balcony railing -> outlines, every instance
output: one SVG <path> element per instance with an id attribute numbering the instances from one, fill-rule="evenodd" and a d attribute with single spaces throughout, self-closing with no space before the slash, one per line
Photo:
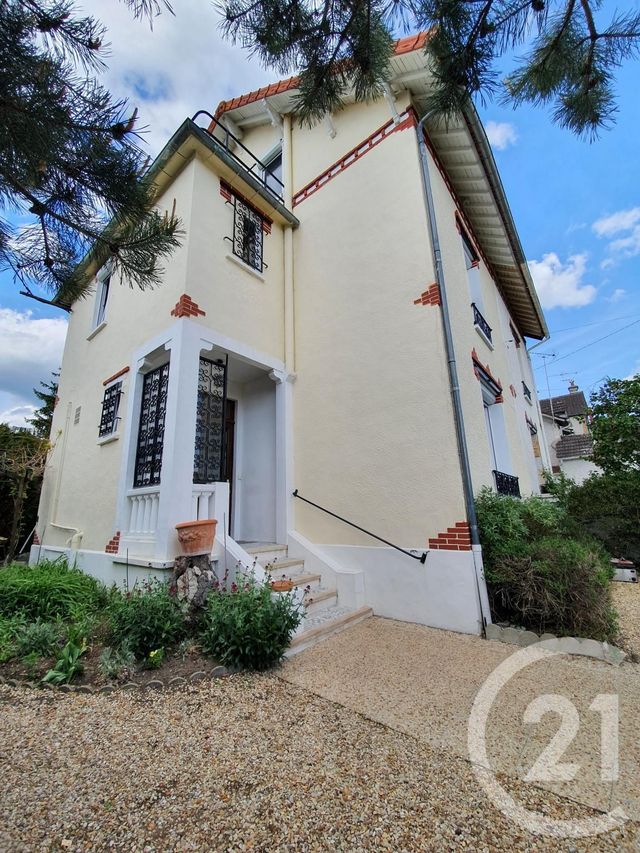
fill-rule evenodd
<path id="1" fill-rule="evenodd" d="M 282 204 L 284 195 L 284 184 L 276 175 L 269 171 L 268 166 L 254 155 L 234 134 L 205 110 L 201 110 L 192 117 L 193 123 L 201 116 L 205 116 L 209 121 L 209 125 L 205 128 L 201 128 L 218 142 L 225 147 L 228 156 L 250 173 L 262 186 Z"/>
<path id="2" fill-rule="evenodd" d="M 495 470 L 493 472 L 495 480 L 496 489 L 499 494 L 512 496 L 513 497 L 520 497 L 519 481 L 518 477 Z"/>
<path id="3" fill-rule="evenodd" d="M 526 400 L 530 403 L 532 403 L 532 393 L 531 391 L 524 381 L 522 381 L 522 383 L 523 393 Z"/>
<path id="4" fill-rule="evenodd" d="M 474 321 L 474 325 L 478 327 L 485 337 L 491 342 L 492 338 L 492 329 L 489 325 L 484 317 L 477 307 L 475 303 L 470 303 L 473 310 Z"/>

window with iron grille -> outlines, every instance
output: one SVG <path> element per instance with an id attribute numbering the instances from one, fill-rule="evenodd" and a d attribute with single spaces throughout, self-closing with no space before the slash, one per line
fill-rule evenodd
<path id="1" fill-rule="evenodd" d="M 224 466 L 224 443 L 226 391 L 226 377 L 227 373 L 226 362 L 214 361 L 200 357 L 199 372 L 193 482 L 198 483 L 213 483 L 221 480 Z"/>
<path id="2" fill-rule="evenodd" d="M 233 196 L 234 215 L 232 244 L 233 254 L 254 269 L 261 273 L 266 265 L 263 261 L 263 226 L 264 218 L 254 209 L 237 196 Z"/>
<path id="3" fill-rule="evenodd" d="M 99 439 L 111 435 L 116 432 L 117 426 L 119 419 L 118 413 L 122 391 L 122 383 L 118 382 L 107 387 L 104 393 L 101 418 L 99 426 Z"/>
<path id="4" fill-rule="evenodd" d="M 168 363 L 148 373 L 144 377 L 134 476 L 134 488 L 156 485 L 160 483 L 162 462 L 169 369 Z"/>

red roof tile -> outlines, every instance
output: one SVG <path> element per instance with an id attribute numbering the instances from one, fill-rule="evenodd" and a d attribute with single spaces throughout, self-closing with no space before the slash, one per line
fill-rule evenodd
<path id="1" fill-rule="evenodd" d="M 227 101 L 221 101 L 215 112 L 215 119 L 224 113 L 277 94 L 283 93 L 297 88 L 299 84 L 299 76 L 295 76 L 279 81 Z M 428 31 L 424 31 L 395 41 L 394 53 L 396 56 L 423 49 L 427 41 Z"/>

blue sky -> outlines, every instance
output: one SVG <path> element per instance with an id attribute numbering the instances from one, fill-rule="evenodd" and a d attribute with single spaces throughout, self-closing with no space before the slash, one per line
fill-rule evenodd
<path id="1" fill-rule="evenodd" d="M 640 291 L 637 272 L 640 261 L 640 159 L 637 153 L 640 125 L 637 101 L 640 64 L 629 63 L 618 74 L 619 113 L 616 125 L 591 144 L 553 125 L 547 110 L 527 107 L 514 111 L 494 103 L 479 106 L 553 338 L 532 352 L 539 394 L 547 397 L 547 384 L 542 365 L 546 358 L 551 394 L 565 393 L 570 378 L 589 394 L 608 376 L 626 377 L 640 370 Z M 104 82 L 116 97 L 126 97 L 139 108 L 151 153 L 155 153 L 186 116 L 278 78 L 249 59 L 247 53 L 219 39 L 216 14 L 207 0 L 181 0 L 175 19 L 165 14 L 155 21 L 152 33 L 145 22 L 134 22 L 125 6 L 110 0 L 93 0 L 83 6 L 107 23 L 112 47 Z M 60 364 L 67 315 L 20 296 L 9 274 L 0 274 L 0 420 L 19 425 L 36 403 L 30 389 Z"/>

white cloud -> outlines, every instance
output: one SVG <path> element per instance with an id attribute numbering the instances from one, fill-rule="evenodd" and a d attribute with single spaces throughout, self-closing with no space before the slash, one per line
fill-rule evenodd
<path id="1" fill-rule="evenodd" d="M 640 207 L 635 207 L 630 209 L 618 211 L 606 217 L 596 220 L 592 226 L 593 231 L 600 237 L 617 237 L 608 243 L 608 248 L 610 256 L 601 263 L 601 267 L 605 269 L 614 265 L 617 259 L 634 257 L 640 254 Z"/>
<path id="2" fill-rule="evenodd" d="M 606 217 L 600 218 L 593 223 L 592 228 L 598 236 L 612 236 L 618 233 L 631 230 L 635 225 L 640 223 L 640 207 L 637 207 L 627 210 L 618 211 Z"/>
<path id="3" fill-rule="evenodd" d="M 36 410 L 36 406 L 26 405 L 12 408 L 0 413 L 0 423 L 15 427 L 30 427 L 26 419 L 31 417 Z"/>
<path id="4" fill-rule="evenodd" d="M 626 295 L 626 290 L 622 288 L 616 288 L 609 298 L 608 296 L 607 301 L 613 303 L 617 303 L 621 301 Z"/>
<path id="5" fill-rule="evenodd" d="M 111 52 L 106 60 L 108 67 L 101 80 L 115 98 L 127 98 L 131 105 L 139 107 L 139 126 L 150 129 L 143 137 L 155 156 L 184 119 L 203 109 L 213 113 L 218 102 L 257 88 L 279 77 L 272 71 L 265 71 L 256 59 L 251 60 L 247 51 L 222 39 L 219 30 L 220 16 L 211 4 L 196 0 L 182 0 L 174 6 L 175 16 L 165 11 L 153 21 L 152 31 L 147 20 L 134 20 L 126 5 L 107 0 L 91 0 L 88 10 L 107 26 Z"/>
<path id="6" fill-rule="evenodd" d="M 518 139 L 518 135 L 516 129 L 511 123 L 488 121 L 485 126 L 485 130 L 489 141 L 493 148 L 499 150 L 504 150 L 510 145 L 514 145 Z"/>
<path id="7" fill-rule="evenodd" d="M 564 265 L 556 253 L 549 253 L 544 255 L 541 261 L 529 261 L 528 264 L 543 308 L 548 309 L 559 307 L 578 307 L 587 305 L 593 302 L 596 296 L 596 288 L 592 285 L 583 283 L 583 278 L 586 268 L 587 254 L 582 254 L 570 256 Z"/>
<path id="8" fill-rule="evenodd" d="M 68 322 L 63 318 L 36 318 L 31 311 L 21 312 L 6 308 L 0 308 L 0 391 L 12 396 L 17 401 L 14 409 L 29 404 L 33 397 L 32 388 L 39 387 L 40 380 L 49 381 L 52 372 L 60 367 Z"/>

